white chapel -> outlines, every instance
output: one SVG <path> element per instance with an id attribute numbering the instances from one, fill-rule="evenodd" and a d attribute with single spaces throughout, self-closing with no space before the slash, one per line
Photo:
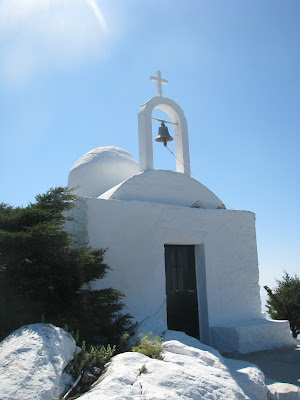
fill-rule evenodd
<path id="1" fill-rule="evenodd" d="M 157 95 L 144 103 L 138 114 L 139 163 L 127 151 L 116 147 L 99 147 L 85 154 L 72 167 L 69 174 L 68 186 L 80 197 L 79 207 L 73 211 L 74 222 L 70 226 L 79 245 L 86 244 L 95 248 L 107 248 L 106 261 L 111 268 L 106 277 L 90 283 L 91 290 L 110 287 L 124 292 L 127 310 L 134 318 L 134 322 L 148 331 L 161 335 L 167 330 L 182 331 L 223 352 L 243 353 L 292 345 L 294 340 L 290 334 L 288 321 L 268 321 L 262 312 L 258 281 L 259 277 L 254 213 L 248 211 L 228 210 L 217 196 L 190 175 L 189 139 L 187 122 L 181 107 L 172 100 L 162 96 L 162 84 L 167 83 L 158 70 L 156 76 L 149 78 L 157 83 Z M 167 130 L 167 124 L 174 124 L 176 171 L 153 169 L 153 145 L 154 139 L 164 146 L 172 139 Z M 155 138 L 152 129 L 153 109 L 159 109 L 169 116 L 167 121 L 161 121 L 159 135 Z"/>

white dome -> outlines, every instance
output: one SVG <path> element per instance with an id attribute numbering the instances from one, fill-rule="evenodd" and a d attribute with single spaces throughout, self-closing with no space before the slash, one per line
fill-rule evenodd
<path id="1" fill-rule="evenodd" d="M 126 150 L 111 146 L 99 147 L 88 152 L 73 165 L 70 171 L 68 181 L 68 187 L 74 191 L 78 196 L 97 197 L 103 193 L 139 172 L 139 165 L 137 162 Z"/>
<path id="2" fill-rule="evenodd" d="M 142 172 L 131 177 L 127 180 L 117 185 L 101 195 L 99 198 L 108 200 L 110 199 L 130 201 L 142 201 L 175 205 L 190 207 L 211 209 L 226 208 L 221 200 L 212 192 L 198 181 L 183 174 L 167 170 L 150 170 Z"/>

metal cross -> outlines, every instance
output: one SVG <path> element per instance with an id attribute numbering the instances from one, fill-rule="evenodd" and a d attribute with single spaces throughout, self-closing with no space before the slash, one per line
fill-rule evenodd
<path id="1" fill-rule="evenodd" d="M 156 72 L 156 77 L 152 76 L 151 75 L 150 80 L 156 82 L 157 84 L 157 92 L 158 96 L 162 96 L 162 87 L 161 83 L 166 84 L 169 82 L 165 79 L 162 79 L 161 76 L 161 72 L 159 71 Z"/>

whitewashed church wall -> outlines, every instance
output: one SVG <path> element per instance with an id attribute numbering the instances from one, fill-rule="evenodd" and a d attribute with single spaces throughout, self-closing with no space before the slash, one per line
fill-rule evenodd
<path id="1" fill-rule="evenodd" d="M 246 321 L 250 319 L 261 318 L 261 307 L 258 282 L 258 270 L 254 213 L 243 211 L 194 209 L 185 207 L 134 201 L 105 200 L 90 198 L 84 198 L 87 205 L 87 222 L 89 245 L 96 247 L 108 248 L 106 261 L 112 269 L 103 280 L 92 282 L 91 288 L 112 287 L 123 291 L 126 296 L 124 300 L 130 312 L 138 322 L 154 315 L 166 324 L 164 244 L 204 244 L 206 265 L 209 322 L 210 326 L 233 322 Z"/>
<path id="2" fill-rule="evenodd" d="M 164 265 L 164 244 L 156 238 L 157 233 L 153 207 L 137 202 L 122 202 L 111 200 L 88 199 L 88 218 L 89 244 L 95 247 L 108 247 L 106 262 L 112 269 L 108 273 L 106 278 L 91 285 L 92 289 L 109 286 L 124 292 L 126 296 L 124 299 L 129 311 L 139 322 L 155 314 L 160 310 L 164 310 L 165 296 Z M 166 316 L 163 312 L 162 319 L 166 324 Z"/>

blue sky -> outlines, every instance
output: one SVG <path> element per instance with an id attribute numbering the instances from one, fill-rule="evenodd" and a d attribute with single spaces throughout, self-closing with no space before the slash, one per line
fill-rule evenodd
<path id="1" fill-rule="evenodd" d="M 156 85 L 148 79 L 159 70 L 169 83 L 163 86 L 163 95 L 174 99 L 184 111 L 188 122 L 192 176 L 212 190 L 228 207 L 256 212 L 258 250 L 261 284 L 274 287 L 274 278 L 281 278 L 284 271 L 300 274 L 300 212 L 297 200 L 300 196 L 299 180 L 300 74 L 300 2 L 296 0 L 142 0 L 0 0 L 0 174 L 1 180 L 0 201 L 14 205 L 25 205 L 34 200 L 35 195 L 55 186 L 66 185 L 69 168 L 86 152 L 96 147 L 111 145 L 126 149 L 138 160 L 137 115 L 140 106 L 148 99 L 156 95 Z M 159 144 L 155 144 L 154 168 L 175 169 L 175 159 Z M 159 123 L 153 122 L 155 134 Z"/>

